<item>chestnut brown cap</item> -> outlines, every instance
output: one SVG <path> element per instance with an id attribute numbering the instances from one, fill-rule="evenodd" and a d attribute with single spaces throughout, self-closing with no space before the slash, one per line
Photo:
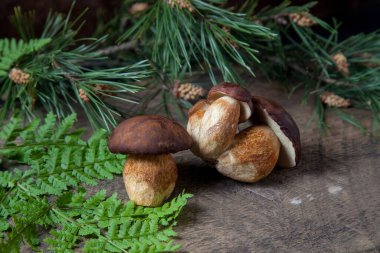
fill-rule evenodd
<path id="1" fill-rule="evenodd" d="M 279 156 L 278 166 L 288 168 L 296 166 L 300 160 L 301 156 L 301 152 L 300 133 L 298 127 L 296 123 L 289 113 L 281 106 L 275 102 L 265 98 L 257 96 L 252 97 L 253 106 L 254 104 L 255 115 L 251 118 L 254 123 L 265 124 L 272 128 L 275 133 L 279 139 L 281 143 L 280 158 Z"/>
<path id="2" fill-rule="evenodd" d="M 252 103 L 251 96 L 250 92 L 244 88 L 236 84 L 225 82 L 224 82 L 217 85 L 210 89 L 210 90 L 207 97 L 208 102 L 211 103 L 223 96 L 228 96 L 233 98 L 239 101 L 241 106 L 241 110 L 240 112 L 241 114 L 239 119 L 239 123 L 244 122 L 251 116 L 253 109 Z"/>
<path id="3" fill-rule="evenodd" d="M 109 139 L 109 149 L 112 153 L 135 154 L 146 154 L 152 155 L 173 153 L 191 148 L 193 142 L 192 139 L 185 129 L 179 124 L 160 115 L 141 115 L 143 116 L 138 116 L 125 120 L 114 129 Z"/>
<path id="4" fill-rule="evenodd" d="M 223 96 L 229 96 L 239 101 L 244 102 L 251 104 L 251 96 L 248 90 L 236 84 L 229 83 L 227 82 L 223 82 L 211 88 L 208 94 L 207 99 L 209 102 L 212 102 L 219 98 Z"/>

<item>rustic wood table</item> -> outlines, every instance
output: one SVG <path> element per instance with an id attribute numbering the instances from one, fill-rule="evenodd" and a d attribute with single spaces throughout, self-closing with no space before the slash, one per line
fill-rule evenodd
<path id="1" fill-rule="evenodd" d="M 260 182 L 252 184 L 240 183 L 224 177 L 187 151 L 175 155 L 179 169 L 179 180 L 173 197 L 184 190 L 195 195 L 180 215 L 176 230 L 179 235 L 178 242 L 182 244 L 182 252 L 380 252 L 380 144 L 375 142 L 367 135 L 361 134 L 359 130 L 343 122 L 332 114 L 328 114 L 328 122 L 332 128 L 323 136 L 316 127 L 305 128 L 312 113 L 312 105 L 301 105 L 302 93 L 296 93 L 289 99 L 282 86 L 276 83 L 261 82 L 259 78 L 251 81 L 250 88 L 253 94 L 265 96 L 280 103 L 291 113 L 301 129 L 302 151 L 302 161 L 296 168 L 290 169 L 275 168 L 269 176 Z M 106 188 L 109 193 L 116 191 L 127 200 L 121 177 L 117 177 L 114 183 L 104 182 L 95 189 Z M 353 114 L 369 126 L 370 122 L 370 113 L 357 110 L 349 109 Z"/>

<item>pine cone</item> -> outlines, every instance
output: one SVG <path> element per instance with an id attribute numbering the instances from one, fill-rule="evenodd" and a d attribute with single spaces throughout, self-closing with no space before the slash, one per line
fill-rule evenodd
<path id="1" fill-rule="evenodd" d="M 174 85 L 173 94 L 178 98 L 180 98 L 186 100 L 197 100 L 202 97 L 207 93 L 207 91 L 201 87 L 194 85 L 190 83 L 180 84 L 177 82 L 176 81 Z"/>
<path id="2" fill-rule="evenodd" d="M 310 16 L 310 14 L 306 12 L 302 12 L 304 13 L 293 13 L 289 14 L 289 18 L 295 23 L 299 26 L 302 27 L 309 27 L 316 24 L 316 22 L 308 16 Z"/>
<path id="3" fill-rule="evenodd" d="M 31 78 L 30 74 L 27 73 L 20 69 L 16 68 L 12 68 L 8 75 L 11 80 L 15 83 L 21 85 L 25 85 L 29 83 L 31 79 Z"/>
<path id="4" fill-rule="evenodd" d="M 349 99 L 346 99 L 331 92 L 325 92 L 320 95 L 320 97 L 321 101 L 325 104 L 331 107 L 344 108 L 350 107 L 351 103 Z"/>
<path id="5" fill-rule="evenodd" d="M 191 4 L 189 0 L 167 0 L 167 2 L 173 9 L 176 5 L 177 6 L 181 9 L 186 9 L 190 12 L 192 12 L 194 11 L 194 7 Z"/>
<path id="6" fill-rule="evenodd" d="M 133 15 L 144 11 L 149 7 L 148 3 L 136 3 L 132 5 L 129 10 L 129 13 Z"/>
<path id="7" fill-rule="evenodd" d="M 336 64 L 338 71 L 342 73 L 345 76 L 349 76 L 350 72 L 349 71 L 349 65 L 347 59 L 343 53 L 340 52 L 335 54 L 331 57 L 335 64 Z"/>
<path id="8" fill-rule="evenodd" d="M 84 89 L 79 88 L 79 96 L 84 103 L 88 103 L 89 102 L 89 98 L 87 94 Z"/>

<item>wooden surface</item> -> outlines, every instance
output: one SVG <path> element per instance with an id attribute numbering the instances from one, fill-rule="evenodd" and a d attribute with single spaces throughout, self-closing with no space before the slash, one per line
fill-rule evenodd
<path id="1" fill-rule="evenodd" d="M 279 102 L 293 115 L 301 130 L 302 150 L 302 160 L 298 167 L 291 169 L 276 168 L 268 177 L 258 183 L 250 184 L 240 183 L 224 177 L 187 151 L 176 155 L 179 171 L 179 178 L 174 195 L 180 193 L 183 189 L 194 195 L 182 212 L 176 230 L 179 234 L 178 242 L 183 245 L 182 252 L 380 252 L 380 144 L 373 142 L 369 136 L 363 136 L 359 131 L 329 114 L 328 121 L 332 127 L 326 136 L 321 136 L 319 130 L 314 127 L 306 129 L 306 124 L 313 107 L 300 104 L 302 94 L 295 94 L 289 99 L 279 84 L 252 81 L 250 87 L 254 94 L 265 96 Z M 117 191 L 126 198 L 121 177 L 117 177 L 114 184 L 105 183 L 98 186 L 106 189 L 110 192 Z M 351 109 L 357 117 L 369 124 L 370 113 Z"/>

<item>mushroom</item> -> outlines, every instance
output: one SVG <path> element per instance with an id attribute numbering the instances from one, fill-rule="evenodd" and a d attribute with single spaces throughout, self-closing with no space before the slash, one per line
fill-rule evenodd
<path id="1" fill-rule="evenodd" d="M 236 133 L 238 126 L 238 121 L 240 113 L 240 106 L 238 101 L 228 96 L 225 96 L 215 100 L 212 104 L 208 105 L 205 101 L 202 107 L 197 104 L 198 110 L 195 106 L 191 112 L 187 129 L 194 140 L 194 144 L 192 151 L 194 154 L 208 161 L 213 161 L 230 146 Z"/>
<path id="2" fill-rule="evenodd" d="M 215 162 L 217 157 L 227 149 L 232 143 L 234 137 L 238 131 L 238 124 L 247 120 L 251 114 L 252 103 L 250 93 L 245 89 L 237 85 L 229 83 L 222 83 L 213 87 L 208 94 L 207 100 L 202 100 L 195 104 L 189 112 L 189 121 L 187 127 L 188 132 L 192 137 L 194 141 L 192 152 L 198 156 L 209 162 Z"/>
<path id="3" fill-rule="evenodd" d="M 281 167 L 288 168 L 295 167 L 300 160 L 301 152 L 300 133 L 297 125 L 291 116 L 283 107 L 276 103 L 272 101 L 262 97 L 257 96 L 252 96 L 252 101 L 254 106 L 255 116 L 251 118 L 253 122 L 261 124 L 265 124 L 269 126 L 274 132 L 278 138 L 281 144 L 280 156 L 277 164 Z"/>
<path id="4" fill-rule="evenodd" d="M 231 147 L 218 157 L 216 167 L 219 172 L 224 175 L 238 181 L 251 183 L 259 180 L 269 175 L 275 166 L 279 156 L 280 146 L 280 142 L 272 130 L 266 126 L 251 126 L 237 134 Z"/>
<path id="5" fill-rule="evenodd" d="M 128 159 L 125 164 L 123 174 L 123 178 L 126 190 L 130 199 L 134 201 L 137 205 L 150 206 L 157 206 L 170 196 L 174 188 L 177 178 L 177 168 L 174 160 L 170 154 L 183 150 L 189 149 L 192 144 L 192 139 L 183 127 L 177 123 L 158 115 L 144 115 L 131 118 L 124 121 L 114 129 L 109 140 L 109 150 L 113 153 L 129 154 Z"/>
<path id="6" fill-rule="evenodd" d="M 240 112 L 239 123 L 241 123 L 247 121 L 250 117 L 252 113 L 252 104 L 251 95 L 248 90 L 238 85 L 230 83 L 225 82 L 220 84 L 219 84 L 210 89 L 209 94 L 208 92 L 207 100 L 211 103 L 219 98 L 224 96 L 228 96 L 237 100 L 240 102 Z"/>

